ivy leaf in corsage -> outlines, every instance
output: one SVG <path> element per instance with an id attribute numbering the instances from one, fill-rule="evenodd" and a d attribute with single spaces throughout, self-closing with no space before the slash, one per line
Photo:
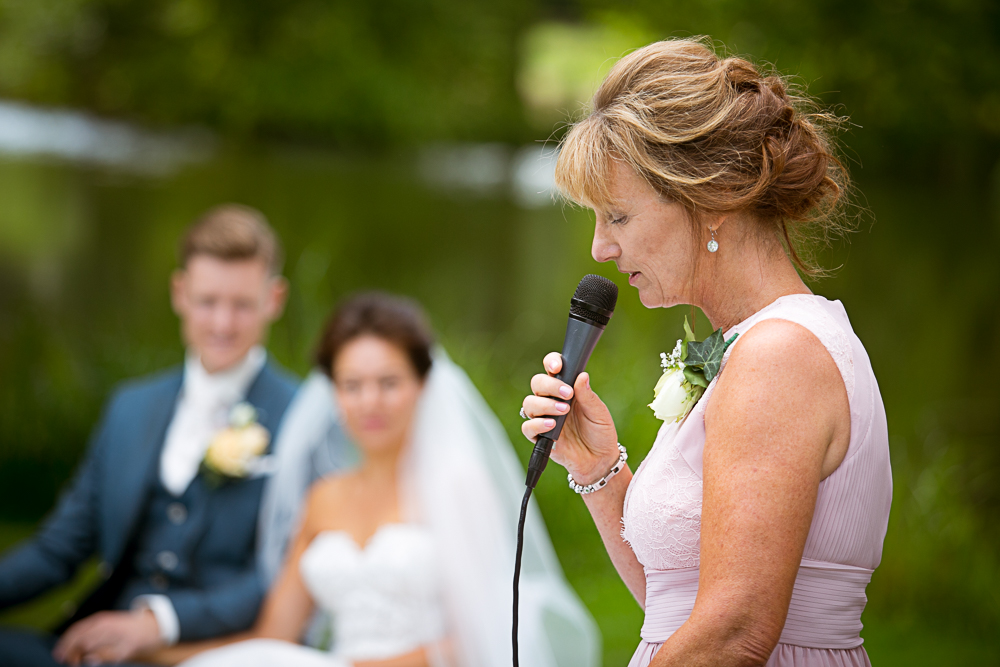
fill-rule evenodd
<path id="1" fill-rule="evenodd" d="M 687 346 L 687 355 L 683 360 L 686 366 L 691 369 L 701 371 L 707 386 L 719 372 L 725 351 L 735 340 L 738 335 L 737 333 L 726 342 L 721 328 L 714 332 L 702 342 L 691 341 Z"/>
<path id="2" fill-rule="evenodd" d="M 681 421 L 695 405 L 719 371 L 725 351 L 735 340 L 738 334 L 725 341 L 721 328 L 701 342 L 696 341 L 686 317 L 684 323 L 685 338 L 677 341 L 671 355 L 661 353 L 661 367 L 665 370 L 654 388 L 654 400 L 649 406 L 657 418 L 666 421 Z"/>

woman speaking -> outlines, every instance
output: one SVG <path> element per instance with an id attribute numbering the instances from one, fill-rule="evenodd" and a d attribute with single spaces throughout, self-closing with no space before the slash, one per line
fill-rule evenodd
<path id="1" fill-rule="evenodd" d="M 651 450 L 634 475 L 624 464 L 612 416 L 583 373 L 572 388 L 552 376 L 562 367 L 559 354 L 548 354 L 523 404 L 523 432 L 531 441 L 555 425 L 549 416 L 570 413 L 551 457 L 568 469 L 572 485 L 583 496 L 621 578 L 646 612 L 641 641 L 630 666 L 761 665 L 870 666 L 859 634 L 867 584 L 880 561 L 892 496 L 886 416 L 871 364 L 840 303 L 812 294 L 799 276 L 817 271 L 796 249 L 796 241 L 814 230 L 822 236 L 839 231 L 838 210 L 848 181 L 828 134 L 839 118 L 816 110 L 806 96 L 793 94 L 782 76 L 764 73 L 743 58 L 718 58 L 704 39 L 656 42 L 619 60 L 595 94 L 592 113 L 573 127 L 564 141 L 557 166 L 557 183 L 567 197 L 596 211 L 593 258 L 616 263 L 647 308 L 698 305 L 719 331 L 700 343 L 689 333 L 664 360 L 652 407 L 665 422 Z"/>

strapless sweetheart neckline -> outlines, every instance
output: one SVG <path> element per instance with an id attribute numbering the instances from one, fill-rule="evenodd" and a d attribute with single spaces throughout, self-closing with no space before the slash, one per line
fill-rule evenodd
<path id="1" fill-rule="evenodd" d="M 439 581 L 438 561 L 432 536 L 426 527 L 412 523 L 388 523 L 380 526 L 362 546 L 345 530 L 328 530 L 317 533 L 299 560 L 299 570 L 305 585 L 318 609 L 326 614 L 333 641 L 333 652 L 329 653 L 277 640 L 257 639 L 241 642 L 200 654 L 183 667 L 346 667 L 359 660 L 380 660 L 406 654 L 421 646 L 433 645 L 445 636 L 444 610 Z"/>
<path id="2" fill-rule="evenodd" d="M 427 527 L 418 524 L 394 522 L 380 525 L 362 546 L 345 530 L 319 531 L 299 560 L 299 568 L 304 582 L 317 606 L 329 615 L 336 655 L 350 660 L 379 659 L 402 654 L 441 638 L 445 632 L 435 546 Z"/>
<path id="3" fill-rule="evenodd" d="M 382 523 L 362 544 L 357 540 L 347 531 L 343 529 L 334 529 L 320 530 L 313 539 L 316 540 L 322 538 L 340 538 L 351 546 L 358 552 L 364 554 L 371 550 L 373 544 L 384 534 L 393 530 L 402 528 L 409 529 L 413 529 L 413 524 L 409 524 L 400 522 Z"/>

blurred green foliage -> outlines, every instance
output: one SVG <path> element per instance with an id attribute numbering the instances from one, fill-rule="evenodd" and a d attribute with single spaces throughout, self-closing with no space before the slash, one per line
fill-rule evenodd
<path id="1" fill-rule="evenodd" d="M 43 103 L 88 108 L 101 113 L 159 123 L 199 123 L 230 133 L 274 136 L 371 146 L 446 136 L 466 139 L 487 135 L 509 138 L 525 134 L 519 119 L 519 102 L 511 84 L 515 63 L 516 28 L 525 23 L 525 6 L 484 1 L 415 3 L 404 0 L 388 0 L 374 3 L 267 0 L 155 0 L 139 2 L 112 0 L 5 0 L 0 6 L 0 94 Z"/>
<path id="2" fill-rule="evenodd" d="M 739 54 L 749 54 L 799 78 L 827 103 L 841 106 L 857 124 L 850 142 L 857 160 L 890 173 L 982 183 L 1000 147 L 1000 5 L 990 0 L 763 1 L 713 0 L 701 4 L 658 0 L 466 0 L 353 2 L 348 0 L 0 0 L 0 95 L 48 104 L 88 108 L 98 113 L 164 124 L 203 124 L 229 134 L 277 137 L 339 145 L 381 146 L 436 140 L 533 141 L 552 132 L 552 114 L 533 114 L 523 72 L 533 68 L 540 29 L 576 25 L 584 32 L 549 35 L 561 48 L 555 56 L 573 61 L 582 78 L 596 84 L 595 52 L 605 61 L 655 38 L 706 33 Z M 587 98 L 577 93 L 564 110 L 574 113 Z"/>

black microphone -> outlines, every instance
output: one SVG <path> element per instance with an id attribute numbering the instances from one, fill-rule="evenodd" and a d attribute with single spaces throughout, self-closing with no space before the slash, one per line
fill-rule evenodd
<path id="1" fill-rule="evenodd" d="M 612 281 L 600 276 L 589 274 L 580 281 L 571 301 L 571 305 L 562 354 L 562 369 L 555 377 L 572 386 L 583 371 L 594 349 L 613 313 L 617 300 L 618 288 Z M 554 428 L 538 437 L 528 465 L 525 491 L 521 504 L 518 524 L 513 581 L 512 645 L 514 667 L 519 666 L 518 635 L 519 582 L 523 551 L 524 529 L 530 496 L 547 464 L 553 444 L 559 436 L 567 415 L 554 416 L 556 424 Z"/>
<path id="2" fill-rule="evenodd" d="M 617 302 L 618 286 L 603 276 L 588 274 L 580 281 L 572 298 L 562 355 L 562 367 L 556 377 L 572 387 L 578 377 L 584 370 L 595 347 L 611 317 Z M 554 416 L 556 423 L 554 428 L 538 437 L 528 465 L 526 485 L 529 489 L 534 489 L 547 464 L 553 444 L 558 439 L 567 415 Z"/>

